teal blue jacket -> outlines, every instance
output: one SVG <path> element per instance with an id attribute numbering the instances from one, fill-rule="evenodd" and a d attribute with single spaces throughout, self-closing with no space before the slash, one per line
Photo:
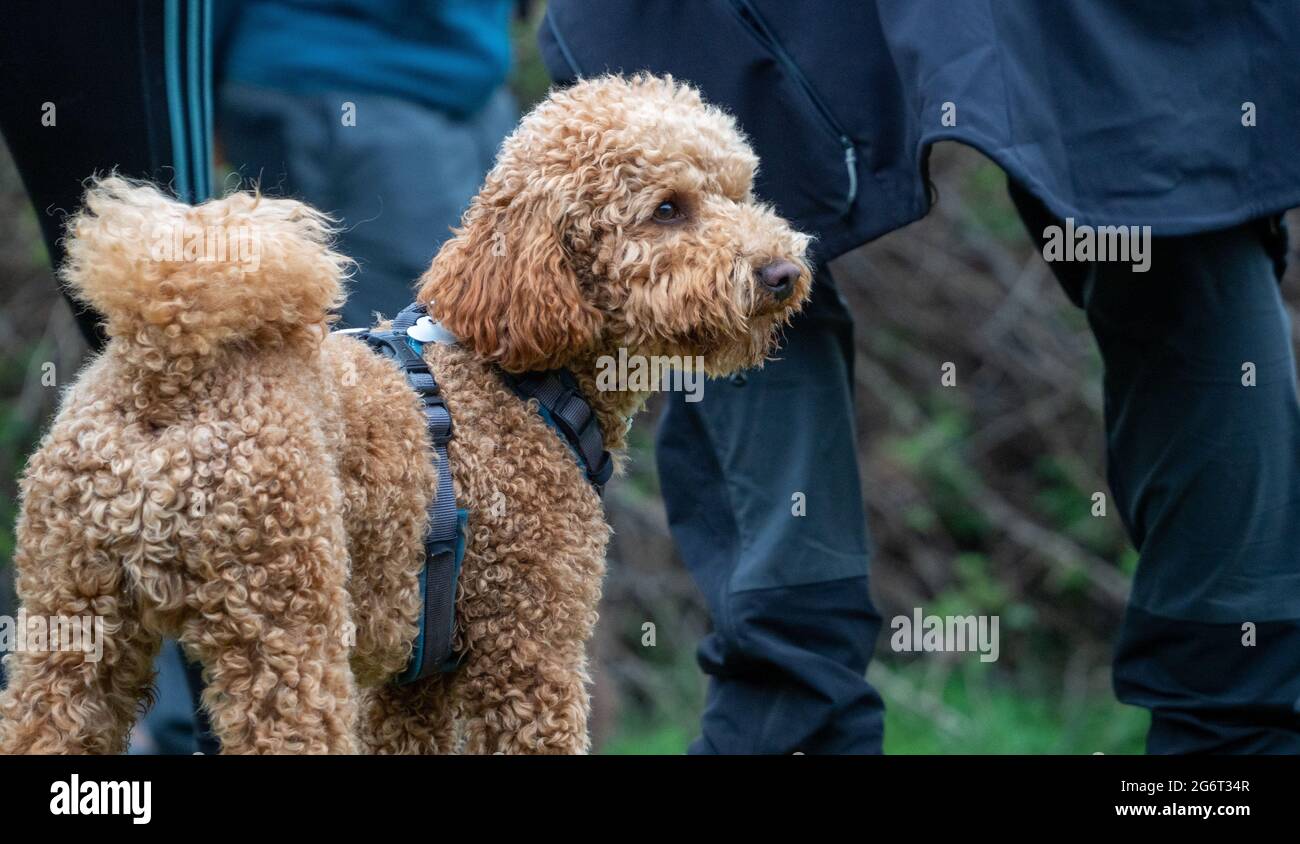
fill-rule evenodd
<path id="1" fill-rule="evenodd" d="M 411 0 L 242 0 L 233 14 L 223 43 L 218 46 L 221 79 L 298 94 L 331 93 L 381 94 L 419 103 L 459 117 L 476 113 L 505 79 L 512 63 L 509 23 L 513 0 L 439 0 L 430 3 Z"/>

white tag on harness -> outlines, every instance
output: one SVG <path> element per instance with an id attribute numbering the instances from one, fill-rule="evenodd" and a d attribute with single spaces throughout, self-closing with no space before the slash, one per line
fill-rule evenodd
<path id="1" fill-rule="evenodd" d="M 421 343 L 436 343 L 444 345 L 452 345 L 456 343 L 456 339 L 454 335 L 440 324 L 434 321 L 427 315 L 418 319 L 415 324 L 409 327 L 406 332 L 411 339 Z"/>

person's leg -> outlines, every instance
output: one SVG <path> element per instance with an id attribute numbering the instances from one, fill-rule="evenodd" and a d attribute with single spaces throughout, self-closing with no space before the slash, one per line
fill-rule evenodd
<path id="1" fill-rule="evenodd" d="M 868 544 L 856 457 L 851 391 L 852 323 L 823 267 L 810 304 L 788 329 L 782 349 L 763 369 L 706 384 L 702 400 L 691 404 L 675 393 L 659 430 L 656 456 L 671 528 L 686 564 L 706 599 L 714 627 L 699 648 L 699 662 L 710 681 L 701 737 L 691 746 L 692 753 L 879 753 L 882 745 L 883 703 L 864 678 L 880 624 L 867 587 Z"/>
<path id="2" fill-rule="evenodd" d="M 0 133 L 9 147 L 35 209 L 53 267 L 62 263 L 63 218 L 79 208 L 85 178 L 115 169 L 123 175 L 168 183 L 180 198 L 193 203 L 210 198 L 210 118 L 207 93 L 210 14 L 207 0 L 172 0 L 163 4 L 141 0 L 117 4 L 111 14 L 87 14 L 84 3 L 61 0 L 14 0 L 6 5 L 0 39 L 5 79 L 0 88 Z M 104 340 L 96 315 L 74 304 L 78 323 L 91 347 L 98 350 Z"/>
<path id="3" fill-rule="evenodd" d="M 301 97 L 230 83 L 221 92 L 221 132 L 228 158 L 246 179 L 259 179 L 264 191 L 294 196 L 338 217 L 342 225 L 338 248 L 359 263 L 340 322 L 341 327 L 364 327 L 373 324 L 376 311 L 390 317 L 413 300 L 415 283 L 426 269 L 492 165 L 499 142 L 513 126 L 517 115 L 511 95 L 502 88 L 476 115 L 459 120 L 415 104 L 386 97 L 341 94 Z M 342 121 L 345 101 L 353 104 L 355 123 Z"/>
<path id="4" fill-rule="evenodd" d="M 1262 221 L 1227 230 L 1188 237 L 1154 239 L 1149 272 L 1135 273 L 1122 262 L 1057 266 L 1068 293 L 1085 310 L 1103 357 L 1108 473 L 1117 509 L 1141 558 L 1115 658 L 1114 685 L 1121 701 L 1152 710 L 1148 752 L 1300 752 L 1300 420 L 1289 322 L 1279 293 L 1276 230 Z M 1021 194 L 1017 200 L 1036 235 L 1042 231 L 1041 208 Z"/>
<path id="5" fill-rule="evenodd" d="M 0 131 L 10 149 L 36 211 L 52 266 L 62 263 L 63 219 L 79 207 L 86 178 L 113 170 L 127 176 L 162 182 L 186 202 L 201 202 L 211 197 L 210 7 L 207 0 L 170 0 L 164 3 L 126 1 L 108 15 L 87 15 L 83 4 L 61 0 L 23 0 L 6 8 L 0 41 L 7 80 L 0 88 Z M 97 351 L 105 341 L 96 314 L 70 301 L 86 341 Z M 146 726 L 168 736 L 177 735 L 164 703 L 145 717 Z M 206 734 L 206 718 L 200 711 L 190 732 L 199 734 L 201 748 L 216 749 Z M 195 740 L 183 735 L 174 747 L 188 748 Z"/>
<path id="6" fill-rule="evenodd" d="M 188 675 L 198 669 L 187 662 L 177 642 L 167 641 L 156 659 L 154 685 L 156 700 L 132 737 L 129 752 L 134 755 L 191 755 L 200 749 L 195 721 L 201 687 L 192 690 Z"/>

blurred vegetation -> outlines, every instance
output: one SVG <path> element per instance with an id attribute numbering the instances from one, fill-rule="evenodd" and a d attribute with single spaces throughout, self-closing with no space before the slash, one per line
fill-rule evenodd
<path id="1" fill-rule="evenodd" d="M 551 83 L 549 75 L 541 58 L 537 45 L 536 34 L 545 10 L 545 3 L 529 3 L 531 8 L 527 19 L 517 18 L 512 22 L 512 38 L 514 45 L 514 62 L 508 84 L 516 99 L 525 110 L 545 95 Z"/>
<path id="2" fill-rule="evenodd" d="M 997 167 L 970 149 L 942 144 L 931 159 L 931 176 L 941 199 L 928 218 L 839 259 L 833 277 L 857 318 L 857 431 L 874 548 L 873 591 L 886 624 L 869 677 L 888 701 L 886 750 L 893 753 L 1125 753 L 1141 751 L 1147 716 L 1113 700 L 1108 661 L 1136 559 L 1112 506 L 1102 519 L 1091 515 L 1093 493 L 1109 493 L 1104 477 L 1099 360 L 1081 314 L 1067 302 L 1027 238 L 1005 193 L 1005 178 Z M 693 650 L 708 627 L 707 614 L 669 539 L 651 450 L 658 408 L 654 402 L 632 433 L 630 476 L 611 486 L 607 501 L 615 532 L 594 655 L 593 728 L 599 750 L 608 753 L 681 753 L 695 735 L 706 689 Z M 60 385 L 66 384 L 86 351 L 49 272 L 33 214 L 7 156 L 0 159 L 0 459 L 0 566 L 11 554 L 16 477 L 57 402 L 58 390 L 40 386 L 40 364 L 55 361 Z M 937 614 L 999 614 L 1002 626 L 1001 659 L 981 664 L 975 654 L 894 654 L 888 647 L 888 619 L 918 607 Z M 517 27 L 518 56 L 511 86 L 525 107 L 543 94 L 548 84 L 531 36 L 541 9 Z M 942 363 L 957 364 L 958 388 L 940 386 Z M 0 572 L 0 613 L 11 610 L 7 572 Z M 645 621 L 656 624 L 656 647 L 641 645 Z M 1294 310 L 1298 285 L 1294 268 L 1285 289 Z"/>

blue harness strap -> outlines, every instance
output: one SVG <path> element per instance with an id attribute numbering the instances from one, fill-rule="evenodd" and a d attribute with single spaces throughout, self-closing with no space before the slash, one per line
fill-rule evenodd
<path id="1" fill-rule="evenodd" d="M 429 438 L 436 455 L 437 495 L 428 507 L 428 527 L 425 539 L 425 567 L 421 577 L 422 613 L 409 664 L 396 681 L 401 685 L 456 668 L 461 660 L 453 651 L 456 587 L 465 551 L 468 511 L 457 508 L 447 447 L 454 434 L 451 417 L 434 375 L 422 355 L 424 342 L 455 343 L 455 338 L 428 317 L 424 306 L 416 303 L 399 312 L 387 330 L 348 331 L 397 364 L 413 390 L 421 397 Z M 582 395 L 572 374 L 564 369 L 518 375 L 500 372 L 502 380 L 523 400 L 537 399 L 539 414 L 565 441 L 598 494 L 613 472 L 613 460 L 603 446 L 603 437 L 594 411 Z"/>

